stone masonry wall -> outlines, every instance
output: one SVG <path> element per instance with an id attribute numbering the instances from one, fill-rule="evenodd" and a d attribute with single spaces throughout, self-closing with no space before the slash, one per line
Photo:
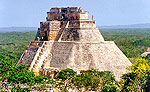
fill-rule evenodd
<path id="1" fill-rule="evenodd" d="M 40 39 L 38 40 L 42 41 L 47 40 L 47 41 L 51 40 L 55 40 L 56 36 L 57 36 L 58 32 L 60 29 L 60 21 L 55 21 L 57 20 L 53 21 L 48 21 L 42 22 L 40 23 L 40 27 L 37 33 L 35 40 L 37 41 L 38 39 L 37 40 L 38 36 Z"/>
<path id="2" fill-rule="evenodd" d="M 49 44 L 53 44 L 51 50 L 52 55 L 52 59 L 49 61 L 48 61 L 49 59 L 48 58 L 46 62 L 49 62 L 50 66 L 48 67 L 53 67 L 61 69 L 70 68 L 71 68 L 76 71 L 83 70 L 91 69 L 92 68 L 97 69 L 101 71 L 112 71 L 118 80 L 123 73 L 126 73 L 126 67 L 130 65 L 131 65 L 131 63 L 127 58 L 120 50 L 115 44 L 115 43 L 110 41 L 107 41 L 103 42 L 92 43 L 82 42 L 46 42 Z"/>
<path id="3" fill-rule="evenodd" d="M 73 28 L 75 29 L 70 28 L 66 28 L 63 33 L 62 36 L 61 40 L 64 41 L 73 41 L 88 42 L 103 42 L 104 40 L 101 34 L 98 29 L 99 28 Z"/>

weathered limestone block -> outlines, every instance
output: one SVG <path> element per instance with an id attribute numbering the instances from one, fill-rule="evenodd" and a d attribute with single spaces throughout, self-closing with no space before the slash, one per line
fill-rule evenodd
<path id="1" fill-rule="evenodd" d="M 103 42 L 104 40 L 104 39 L 98 29 L 99 28 L 95 28 L 83 29 L 82 28 L 79 30 L 79 34 L 80 42 Z"/>
<path id="2" fill-rule="evenodd" d="M 95 21 L 91 21 L 87 20 L 88 21 L 81 21 L 80 24 L 80 28 L 96 28 Z"/>
<path id="3" fill-rule="evenodd" d="M 49 42 L 49 44 L 53 44 L 51 52 L 52 54 L 52 59 L 49 61 L 48 58 L 46 62 L 48 62 L 50 63 L 50 66 L 48 67 L 53 67 L 61 69 L 70 68 L 74 69 L 76 71 L 91 69 L 92 68 L 97 69 L 101 71 L 110 71 L 114 72 L 114 74 L 118 80 L 123 73 L 126 73 L 126 67 L 130 65 L 131 65 L 131 63 L 115 44 L 114 42 L 105 41 L 105 42 L 92 43 L 72 42 Z"/>
<path id="4" fill-rule="evenodd" d="M 99 28 L 84 28 L 86 29 L 82 28 L 78 28 L 80 29 L 76 28 L 78 29 L 74 28 L 76 29 L 68 28 L 67 29 L 66 28 L 62 34 L 62 36 L 61 40 L 64 41 L 73 41 L 88 42 L 103 42 L 104 40 L 101 34 L 98 29 Z"/>

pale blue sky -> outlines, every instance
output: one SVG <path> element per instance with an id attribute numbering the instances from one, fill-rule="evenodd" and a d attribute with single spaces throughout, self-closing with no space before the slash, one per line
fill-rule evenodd
<path id="1" fill-rule="evenodd" d="M 0 0 L 0 27 L 8 27 L 17 26 L 22 27 L 20 26 L 27 27 L 39 27 L 40 20 L 41 21 L 45 21 L 46 13 L 47 12 L 48 12 L 50 8 L 54 7 L 65 6 L 80 6 L 85 10 L 89 11 L 90 16 L 89 16 L 91 19 L 91 15 L 94 15 L 94 19 L 96 20 L 97 26 L 104 25 L 122 25 L 133 24 L 146 23 L 150 23 L 150 0 Z"/>

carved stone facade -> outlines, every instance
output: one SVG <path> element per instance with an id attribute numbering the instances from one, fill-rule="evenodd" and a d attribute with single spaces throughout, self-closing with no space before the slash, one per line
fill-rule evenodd
<path id="1" fill-rule="evenodd" d="M 88 12 L 83 10 L 81 7 L 57 7 L 55 8 L 51 8 L 50 12 L 47 12 L 47 19 L 46 17 L 47 21 L 58 20 L 88 20 Z"/>
<path id="2" fill-rule="evenodd" d="M 20 59 L 18 63 L 21 63 L 30 65 L 30 70 L 33 70 L 36 74 L 51 75 L 50 73 L 55 74 L 55 70 L 59 70 L 67 68 L 71 68 L 76 71 L 91 69 L 92 68 L 97 69 L 101 71 L 112 71 L 118 80 L 123 73 L 126 73 L 126 67 L 130 65 L 131 65 L 131 63 L 128 59 L 115 44 L 113 41 L 104 41 L 104 40 L 101 34 L 95 24 L 95 20 L 88 20 L 88 12 L 79 7 L 55 7 L 57 8 L 52 8 L 49 13 L 48 11 L 47 21 L 41 22 L 34 42 L 31 42 L 24 53 Z M 31 44 L 34 43 L 35 45 Z"/>

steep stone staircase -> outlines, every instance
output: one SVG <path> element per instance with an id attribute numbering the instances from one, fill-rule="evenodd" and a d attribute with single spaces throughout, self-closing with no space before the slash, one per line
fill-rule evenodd
<path id="1" fill-rule="evenodd" d="M 49 44 L 49 42 L 48 41 L 44 41 L 41 47 L 40 46 L 36 52 L 36 55 L 34 55 L 34 59 L 33 59 L 29 69 L 34 71 L 36 75 L 38 75 L 41 69 L 48 69 L 46 68 L 50 67 L 50 62 L 52 58 L 52 56 L 51 52 L 52 46 L 54 44 Z M 65 21 L 64 23 L 63 21 L 63 26 L 62 27 L 58 33 L 57 38 L 56 36 L 56 41 L 60 40 L 63 32 L 65 28 L 67 28 L 69 25 L 69 21 Z"/>
<path id="2" fill-rule="evenodd" d="M 56 38 L 55 41 L 59 41 L 61 38 L 62 34 L 66 27 L 67 29 L 69 25 L 69 21 L 64 21 L 62 26 L 58 33 Z"/>
<path id="3" fill-rule="evenodd" d="M 33 41 L 35 42 L 30 42 L 30 43 L 27 47 L 25 51 L 22 55 L 18 63 L 21 64 L 26 64 L 30 65 L 32 61 L 33 60 L 36 53 L 38 49 L 38 48 L 42 46 L 43 42 Z"/>
<path id="4" fill-rule="evenodd" d="M 43 68 L 43 62 L 44 64 L 47 58 L 48 57 L 52 57 L 51 50 L 50 48 L 52 47 L 52 44 L 48 44 L 48 42 L 44 41 L 43 45 L 40 47 L 39 48 L 37 51 L 37 52 L 33 60 L 29 69 L 29 70 L 33 70 L 34 71 L 36 75 L 38 75 L 41 68 Z"/>

